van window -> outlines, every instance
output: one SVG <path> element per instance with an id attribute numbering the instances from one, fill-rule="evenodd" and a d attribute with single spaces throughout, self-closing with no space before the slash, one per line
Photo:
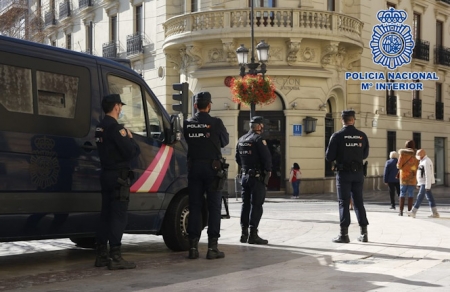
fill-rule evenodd
<path id="1" fill-rule="evenodd" d="M 0 104 L 5 107 L 5 109 L 11 112 L 15 112 L 31 114 L 33 113 L 32 79 L 31 71 L 30 69 L 0 64 Z M 22 98 L 16 98 L 20 96 Z"/>
<path id="2" fill-rule="evenodd" d="M 139 84 L 133 82 L 123 78 L 112 75 L 108 75 L 108 81 L 110 93 L 120 94 L 122 100 L 126 105 L 122 107 L 123 117 L 117 121 L 123 125 L 128 129 L 134 133 L 160 140 L 164 137 L 162 129 L 162 116 L 149 95 L 145 91 L 145 106 L 143 104 L 143 93 Z M 149 132 L 147 133 L 145 109 L 146 106 L 149 123 Z"/>

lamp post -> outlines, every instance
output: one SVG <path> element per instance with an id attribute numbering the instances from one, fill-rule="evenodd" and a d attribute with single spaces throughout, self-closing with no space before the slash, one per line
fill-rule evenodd
<path id="1" fill-rule="evenodd" d="M 263 39 L 256 47 L 259 62 L 255 62 L 254 49 L 254 0 L 251 0 L 251 12 L 250 16 L 251 22 L 251 59 L 249 64 L 248 61 L 248 54 L 249 50 L 242 44 L 240 46 L 236 51 L 238 62 L 240 66 L 240 76 L 243 77 L 248 74 L 252 75 L 256 75 L 260 73 L 264 76 L 266 72 L 266 63 L 268 59 L 269 46 Z M 255 114 L 255 104 L 253 101 L 250 106 L 250 120 Z M 246 65 L 249 69 L 246 73 Z M 260 70 L 256 69 L 260 66 Z"/>

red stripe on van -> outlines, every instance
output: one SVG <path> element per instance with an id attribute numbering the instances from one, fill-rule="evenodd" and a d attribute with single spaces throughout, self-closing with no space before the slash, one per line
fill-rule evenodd
<path id="1" fill-rule="evenodd" d="M 149 167 L 147 168 L 141 176 L 130 188 L 130 192 L 136 193 L 144 184 L 150 176 L 159 162 L 160 159 L 164 152 L 164 148 L 168 146 L 162 145 Z"/>
<path id="2" fill-rule="evenodd" d="M 169 152 L 167 155 L 163 165 L 161 171 L 158 176 L 155 182 L 149 192 L 157 192 L 159 188 L 163 181 L 168 169 L 172 156 L 173 152 L 173 148 L 171 147 L 169 147 Z"/>

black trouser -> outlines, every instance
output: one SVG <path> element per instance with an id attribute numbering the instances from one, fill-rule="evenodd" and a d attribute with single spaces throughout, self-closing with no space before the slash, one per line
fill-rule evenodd
<path id="1" fill-rule="evenodd" d="M 220 238 L 221 212 L 221 205 L 222 201 L 220 193 L 212 187 L 213 183 L 216 178 L 216 171 L 213 170 L 211 162 L 200 160 L 193 160 L 190 164 L 188 176 L 189 202 L 189 211 L 188 233 L 190 239 L 200 238 L 203 226 L 202 217 L 202 211 L 203 203 L 205 199 L 204 195 L 207 194 L 208 222 L 208 237 L 215 238 Z"/>
<path id="2" fill-rule="evenodd" d="M 121 241 L 127 222 L 128 201 L 120 201 L 117 194 L 120 185 L 117 181 L 119 175 L 117 170 L 105 170 L 101 172 L 100 180 L 102 191 L 102 204 L 99 227 L 96 236 L 97 244 L 105 245 L 109 242 L 110 247 L 119 246 L 121 245 Z"/>
<path id="3" fill-rule="evenodd" d="M 240 222 L 242 228 L 258 228 L 260 220 L 262 216 L 263 212 L 263 206 L 265 199 L 266 193 L 266 189 L 263 181 L 258 178 L 252 177 L 247 176 L 249 175 L 243 175 L 242 180 L 242 200 L 241 217 Z"/>
<path id="4" fill-rule="evenodd" d="M 397 197 L 399 196 L 400 192 L 400 186 L 399 182 L 395 182 L 393 183 L 388 183 L 390 198 L 392 207 L 393 206 L 395 206 L 395 194 L 397 191 Z"/>
<path id="5" fill-rule="evenodd" d="M 337 194 L 339 203 L 340 221 L 340 226 L 348 228 L 351 222 L 350 216 L 349 207 L 350 198 L 353 198 L 353 203 L 356 215 L 360 226 L 367 226 L 368 222 L 365 209 L 363 202 L 363 193 L 362 195 L 364 181 L 364 177 L 363 172 L 338 171 L 336 178 Z"/>

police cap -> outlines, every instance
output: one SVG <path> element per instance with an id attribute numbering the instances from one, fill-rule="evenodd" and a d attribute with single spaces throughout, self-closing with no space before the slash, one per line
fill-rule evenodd
<path id="1" fill-rule="evenodd" d="M 342 110 L 341 116 L 342 118 L 347 117 L 351 117 L 355 118 L 355 111 L 351 110 L 344 110 L 343 112 Z"/>
<path id="2" fill-rule="evenodd" d="M 211 94 L 208 92 L 200 92 L 194 95 L 195 104 L 196 103 L 200 101 L 204 101 L 207 102 L 212 103 L 211 98 Z"/>
<path id="3" fill-rule="evenodd" d="M 255 116 L 251 118 L 250 123 L 253 124 L 251 123 L 263 124 L 264 122 L 264 118 L 261 116 Z"/>
<path id="4" fill-rule="evenodd" d="M 110 94 L 105 96 L 104 96 L 103 100 L 107 102 L 118 104 L 127 105 L 121 101 L 121 98 L 119 94 Z"/>

